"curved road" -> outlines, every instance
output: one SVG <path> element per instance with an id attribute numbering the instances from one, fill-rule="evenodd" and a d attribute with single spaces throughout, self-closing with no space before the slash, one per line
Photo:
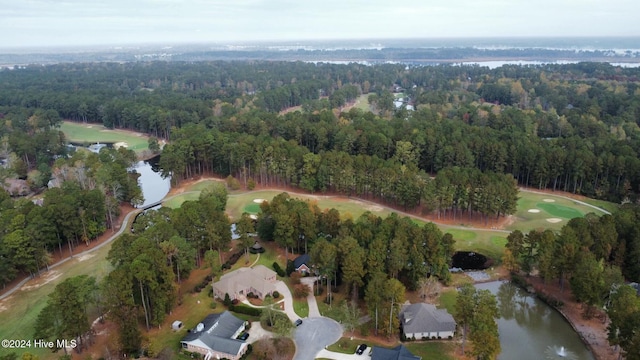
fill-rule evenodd
<path id="1" fill-rule="evenodd" d="M 67 258 L 63 259 L 56 263 L 49 266 L 48 269 L 52 269 L 76 257 L 80 257 L 84 255 L 88 254 L 101 248 L 105 246 L 111 242 L 129 228 L 129 222 L 132 216 L 134 216 L 139 213 L 142 209 L 135 209 L 127 214 L 124 218 L 119 230 L 107 239 L 100 244 L 92 248 Z M 11 289 L 5 293 L 0 296 L 0 300 L 4 299 L 11 295 L 29 281 L 36 278 L 28 277 L 17 284 Z"/>

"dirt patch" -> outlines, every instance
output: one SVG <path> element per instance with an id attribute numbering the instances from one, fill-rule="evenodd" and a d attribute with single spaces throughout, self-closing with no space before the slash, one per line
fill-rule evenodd
<path id="1" fill-rule="evenodd" d="M 29 282 L 29 285 L 22 286 L 21 290 L 28 291 L 39 287 L 53 281 L 63 274 L 55 270 L 50 270 L 40 277 L 33 280 Z"/>
<path id="2" fill-rule="evenodd" d="M 554 223 L 558 223 L 562 221 L 562 219 L 558 218 L 550 218 L 546 219 L 547 222 Z"/>
<path id="3" fill-rule="evenodd" d="M 540 213 L 540 210 L 538 209 L 529 209 L 528 212 L 531 213 Z"/>
<path id="4" fill-rule="evenodd" d="M 85 254 L 77 258 L 79 262 L 80 261 L 84 261 L 89 259 L 95 256 L 95 254 L 93 253 L 87 253 L 89 254 Z"/>

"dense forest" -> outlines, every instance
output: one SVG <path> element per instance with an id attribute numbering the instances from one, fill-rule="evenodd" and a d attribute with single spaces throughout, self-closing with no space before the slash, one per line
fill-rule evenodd
<path id="1" fill-rule="evenodd" d="M 111 227 L 121 202 L 140 204 L 141 196 L 134 173 L 128 172 L 136 156 L 128 150 L 103 149 L 99 154 L 69 153 L 57 124 L 64 119 L 138 131 L 168 140 L 162 151 L 160 167 L 175 183 L 204 174 L 228 176 L 245 186 L 297 187 L 310 192 L 330 192 L 373 199 L 403 209 L 420 211 L 451 219 L 474 217 L 488 221 L 515 212 L 519 186 L 565 191 L 627 204 L 613 216 L 575 218 L 557 234 L 550 231 L 514 232 L 509 236 L 504 263 L 512 270 L 528 274 L 536 269 L 546 281 L 568 281 L 575 295 L 589 307 L 625 300 L 609 294 L 607 285 L 625 280 L 640 281 L 640 238 L 637 203 L 640 192 L 640 70 L 593 63 L 567 65 L 505 66 L 496 69 L 474 66 L 345 65 L 296 62 L 188 62 L 69 64 L 0 70 L 0 180 L 25 180 L 31 191 L 44 193 L 41 205 L 0 192 L 0 280 L 4 285 L 21 273 L 32 275 L 48 267 L 52 251 L 88 242 Z M 327 300 L 331 301 L 331 281 L 343 283 L 356 297 L 363 296 L 374 321 L 373 329 L 394 334 L 397 319 L 377 319 L 378 312 L 392 312 L 403 301 L 405 287 L 416 291 L 427 274 L 446 282 L 454 240 L 431 224 L 421 227 L 398 215 L 382 219 L 367 213 L 357 220 L 341 220 L 336 210 L 324 211 L 283 194 L 264 204 L 255 229 L 263 240 L 274 240 L 287 251 L 308 252 L 327 280 Z M 109 257 L 114 269 L 102 285 L 102 303 L 120 328 L 121 347 L 130 353 L 140 347 L 139 325 L 158 326 L 177 301 L 176 283 L 202 262 L 220 270 L 230 238 L 229 220 L 225 214 L 226 190 L 214 187 L 175 211 L 166 209 L 141 216 L 133 232 L 115 241 Z M 77 320 L 57 318 L 62 295 L 53 294 L 37 328 L 46 339 L 86 331 L 86 327 L 57 328 L 58 323 Z M 78 279 L 61 284 L 60 291 L 87 298 L 100 291 L 92 280 Z M 623 325 L 630 317 L 614 313 L 621 336 L 610 339 L 627 349 L 638 343 Z M 369 111 L 350 106 L 364 100 Z M 370 289 L 385 289 L 386 297 Z M 246 235 L 241 246 L 251 246 Z M 243 223 L 243 235 L 251 232 Z"/>

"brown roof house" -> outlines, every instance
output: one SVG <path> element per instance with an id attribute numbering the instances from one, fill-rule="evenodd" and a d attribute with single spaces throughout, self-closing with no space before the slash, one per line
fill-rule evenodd
<path id="1" fill-rule="evenodd" d="M 426 338 L 441 338 L 445 339 L 453 336 L 456 328 L 456 324 L 452 316 L 445 309 L 437 309 L 435 305 L 423 303 L 415 303 L 417 304 L 404 305 L 400 314 L 400 320 L 403 333 L 406 338 L 414 338 L 419 340 Z"/>
<path id="2" fill-rule="evenodd" d="M 268 294 L 272 294 L 275 290 L 276 273 L 261 264 L 251 268 L 244 267 L 229 273 L 222 276 L 218 282 L 213 283 L 213 288 L 214 296 L 220 299 L 224 299 L 227 292 L 231 299 L 236 299 L 241 300 L 245 299 L 247 294 L 252 293 L 262 299 Z"/>
<path id="3" fill-rule="evenodd" d="M 236 339 L 245 329 L 246 323 L 245 321 L 236 317 L 226 310 L 225 312 L 218 314 L 212 314 L 208 316 L 185 336 L 181 341 L 181 347 L 187 351 L 199 353 L 203 355 L 205 360 L 216 359 L 223 359 L 238 360 L 246 353 L 248 346 L 246 342 Z"/>

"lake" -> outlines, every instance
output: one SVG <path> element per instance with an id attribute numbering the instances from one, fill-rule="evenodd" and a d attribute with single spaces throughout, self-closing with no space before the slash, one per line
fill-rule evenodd
<path id="1" fill-rule="evenodd" d="M 539 360 L 543 359 L 588 360 L 594 360 L 594 357 L 568 322 L 557 311 L 524 290 L 508 282 L 496 281 L 476 284 L 476 289 L 485 289 L 496 295 L 501 317 L 498 321 L 500 340 L 502 351 L 497 359 L 504 360 Z"/>

